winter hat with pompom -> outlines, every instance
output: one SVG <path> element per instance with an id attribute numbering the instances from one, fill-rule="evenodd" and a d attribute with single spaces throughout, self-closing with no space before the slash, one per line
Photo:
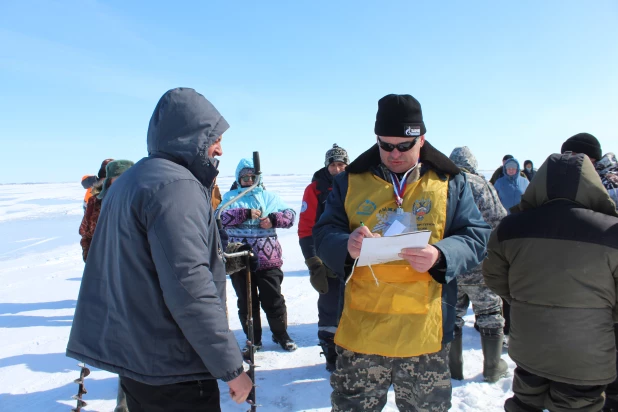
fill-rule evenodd
<path id="1" fill-rule="evenodd" d="M 331 163 L 336 162 L 341 162 L 347 165 L 349 164 L 349 158 L 346 150 L 340 147 L 336 144 L 333 144 L 333 147 L 326 152 L 325 157 L 325 166 L 328 167 Z"/>

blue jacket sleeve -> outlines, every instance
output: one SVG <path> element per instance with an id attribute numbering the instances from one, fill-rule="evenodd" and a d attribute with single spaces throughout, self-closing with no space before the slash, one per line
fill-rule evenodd
<path id="1" fill-rule="evenodd" d="M 446 264 L 445 282 L 449 282 L 457 276 L 470 270 L 479 264 L 486 256 L 486 246 L 492 229 L 483 219 L 474 201 L 473 195 L 464 173 L 453 177 L 449 183 L 446 230 L 442 240 L 433 245 L 442 251 Z"/>
<path id="2" fill-rule="evenodd" d="M 345 267 L 348 256 L 347 244 L 350 233 L 349 222 L 344 206 L 348 185 L 348 174 L 344 172 L 335 177 L 331 194 L 327 198 L 324 211 L 320 218 L 313 227 L 313 239 L 317 256 L 332 270 L 342 279 L 345 275 Z"/>

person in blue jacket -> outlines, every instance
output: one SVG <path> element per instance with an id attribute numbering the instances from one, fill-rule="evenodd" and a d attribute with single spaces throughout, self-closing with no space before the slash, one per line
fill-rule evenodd
<path id="1" fill-rule="evenodd" d="M 508 160 L 504 165 L 504 175 L 496 181 L 494 186 L 503 205 L 510 215 L 510 208 L 519 204 L 522 196 L 529 184 L 528 179 L 520 175 L 520 166 L 518 161 L 514 158 Z"/>
<path id="2" fill-rule="evenodd" d="M 529 184 L 528 178 L 520 176 L 520 167 L 519 163 L 514 157 L 505 162 L 503 169 L 503 176 L 498 179 L 494 186 L 497 192 L 501 202 L 509 215 L 511 214 L 510 208 L 519 204 L 522 196 Z M 504 333 L 504 345 L 508 348 L 508 341 L 510 333 L 510 305 L 507 301 L 503 299 L 503 316 L 505 320 Z"/>
<path id="3" fill-rule="evenodd" d="M 425 140 L 426 130 L 420 104 L 413 96 L 392 94 L 379 99 L 375 126 L 375 143 L 348 166 L 344 172 L 336 176 L 323 213 L 312 230 L 317 256 L 342 279 L 348 279 L 342 317 L 335 338 L 337 355 L 336 369 L 331 376 L 331 400 L 333 411 L 381 410 L 386 405 L 388 389 L 394 384 L 398 410 L 427 410 L 446 412 L 451 406 L 451 377 L 448 365 L 448 355 L 455 325 L 455 306 L 457 299 L 457 276 L 474 268 L 485 256 L 485 247 L 492 229 L 483 219 L 475 203 L 467 178 L 454 163 Z M 379 264 L 373 266 L 375 283 L 368 268 L 356 266 L 351 279 L 352 266 L 359 256 L 363 239 L 377 236 L 373 232 L 383 235 L 395 221 L 411 230 L 429 230 L 434 241 L 421 249 L 404 248 L 398 251 L 401 260 L 388 263 L 393 270 L 389 271 Z M 413 275 L 423 278 L 417 284 L 435 292 L 438 297 L 417 312 L 409 310 L 410 306 L 398 306 L 393 295 L 414 303 L 417 295 L 395 292 L 413 286 Z M 403 355 L 401 348 L 410 341 L 425 342 L 428 335 L 436 341 L 415 355 Z M 406 333 L 399 342 L 385 343 L 384 337 L 373 333 L 377 328 L 388 334 Z M 395 285 L 389 290 L 387 284 L 395 269 L 400 274 Z M 427 325 L 404 333 L 398 326 Z M 493 350 L 502 352 L 501 338 L 496 335 Z M 424 321 L 437 313 L 436 323 Z M 367 300 L 366 293 L 371 293 L 375 300 Z M 410 277 L 400 276 L 408 270 Z"/>
<path id="4" fill-rule="evenodd" d="M 262 346 L 262 332 L 259 307 L 264 308 L 272 334 L 272 340 L 288 351 L 295 351 L 297 346 L 287 333 L 287 311 L 284 297 L 281 292 L 281 285 L 284 275 L 280 268 L 283 263 L 281 246 L 278 240 L 276 228 L 292 228 L 295 218 L 295 211 L 286 205 L 277 194 L 264 190 L 261 183 L 248 194 L 224 208 L 221 214 L 221 222 L 229 237 L 229 242 L 237 242 L 251 246 L 253 252 L 258 258 L 257 270 L 252 270 L 252 306 L 254 325 L 254 350 L 259 350 Z M 225 194 L 222 201 L 222 206 L 244 191 L 255 182 L 258 177 L 255 172 L 253 161 L 249 159 L 241 159 L 237 167 L 236 176 L 237 188 Z M 247 319 L 248 311 L 246 278 L 243 271 L 231 275 L 232 283 L 237 295 L 238 313 L 243 329 L 248 339 Z M 245 347 L 243 351 L 246 357 L 249 348 Z"/>

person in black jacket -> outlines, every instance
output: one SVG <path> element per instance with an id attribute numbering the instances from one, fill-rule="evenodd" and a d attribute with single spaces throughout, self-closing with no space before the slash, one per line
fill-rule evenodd
<path id="1" fill-rule="evenodd" d="M 229 384 L 231 397 L 238 403 L 244 402 L 252 389 L 252 382 L 244 371 L 240 349 L 226 317 L 226 276 L 221 242 L 212 210 L 211 191 L 217 172 L 218 161 L 212 157 L 220 148 L 221 136 L 230 126 L 212 104 L 193 89 L 179 88 L 166 92 L 157 105 L 150 121 L 147 138 L 149 156 L 142 159 L 116 180 L 106 195 L 86 263 L 66 353 L 70 357 L 119 375 L 130 412 L 162 410 L 169 411 L 220 411 L 217 378 Z"/>
<path id="2" fill-rule="evenodd" d="M 526 176 L 529 181 L 532 181 L 536 173 L 536 170 L 534 169 L 533 162 L 530 160 L 526 160 L 524 163 L 524 167 L 523 172 Z"/>
<path id="3" fill-rule="evenodd" d="M 332 189 L 333 177 L 344 171 L 349 162 L 349 158 L 347 152 L 336 144 L 325 153 L 325 166 L 314 173 L 311 184 L 306 187 L 303 197 L 298 229 L 299 241 L 306 264 L 310 272 L 310 281 L 315 290 L 320 293 L 318 300 L 318 338 L 326 360 L 326 370 L 334 372 L 337 355 L 335 350 L 334 337 L 339 321 L 339 311 L 341 295 L 341 281 L 322 261 L 316 254 L 312 233 L 313 227 L 324 211 L 326 200 Z"/>

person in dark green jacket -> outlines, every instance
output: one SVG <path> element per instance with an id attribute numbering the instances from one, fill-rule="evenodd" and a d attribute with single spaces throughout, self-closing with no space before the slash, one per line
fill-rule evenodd
<path id="1" fill-rule="evenodd" d="M 617 313 L 618 265 L 618 215 L 615 205 L 604 188 L 589 158 L 583 154 L 552 154 L 541 167 L 513 213 L 504 219 L 490 237 L 487 259 L 482 263 L 486 285 L 511 304 L 511 324 L 508 354 L 517 365 L 513 383 L 514 396 L 505 402 L 506 412 L 543 411 L 601 411 L 604 401 L 602 395 L 607 385 L 616 378 L 614 324 Z"/>

